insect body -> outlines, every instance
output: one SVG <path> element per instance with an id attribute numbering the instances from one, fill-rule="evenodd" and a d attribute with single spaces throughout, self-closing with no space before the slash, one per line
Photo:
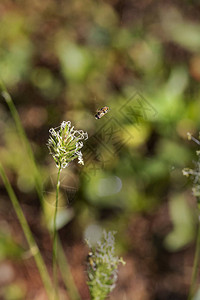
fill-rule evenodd
<path id="1" fill-rule="evenodd" d="M 95 261 L 94 260 L 94 254 L 91 252 L 90 251 L 87 257 L 87 261 L 90 267 L 93 271 L 96 271 L 97 266 Z"/>
<path id="2" fill-rule="evenodd" d="M 109 111 L 109 107 L 106 106 L 97 111 L 96 115 L 95 116 L 96 119 L 100 119 L 102 117 Z"/>

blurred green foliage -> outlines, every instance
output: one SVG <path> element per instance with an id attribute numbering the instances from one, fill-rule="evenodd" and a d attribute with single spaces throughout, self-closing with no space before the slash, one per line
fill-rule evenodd
<path id="1" fill-rule="evenodd" d="M 157 5 L 154 1 L 131 2 L 115 1 L 42 1 L 34 0 L 29 3 L 25 1 L 2 1 L 1 6 L 0 55 L 0 75 L 12 95 L 44 178 L 55 172 L 54 164 L 45 145 L 48 135 L 48 129 L 59 125 L 62 120 L 71 120 L 76 127 L 88 132 L 89 138 L 83 154 L 85 158 L 85 166 L 81 169 L 72 164 L 69 168 L 79 186 L 70 181 L 65 185 L 66 189 L 76 187 L 77 194 L 71 205 L 75 213 L 62 213 L 68 217 L 61 224 L 67 224 L 75 215 L 86 228 L 89 223 L 111 224 L 124 232 L 124 222 L 128 224 L 135 215 L 154 214 L 166 203 L 172 228 L 164 238 L 163 246 L 169 251 L 178 251 L 193 241 L 195 232 L 194 203 L 187 180 L 182 176 L 182 168 L 190 166 L 195 155 L 196 146 L 186 141 L 188 130 L 197 137 L 200 126 L 200 70 L 200 24 L 196 14 L 196 6 L 187 1 L 182 4 Z M 1 136 L 0 157 L 10 173 L 12 182 L 19 191 L 22 202 L 28 200 L 34 186 L 32 173 L 27 163 L 26 155 L 14 129 L 10 114 L 5 103 L 1 97 L 0 108 L 0 130 Z M 94 118 L 96 110 L 108 105 L 110 110 L 100 121 Z"/>
<path id="2" fill-rule="evenodd" d="M 9 234 L 4 232 L 0 232 L 0 261 L 10 258 L 15 259 L 19 259 L 21 258 L 24 251 L 22 247 L 15 242 L 14 243 L 13 237 Z"/>
<path id="3" fill-rule="evenodd" d="M 137 17 L 131 4 L 119 9 L 105 2 L 94 3 L 87 1 L 88 6 L 78 1 L 57 4 L 52 1 L 42 4 L 34 0 L 31 6 L 14 3 L 12 8 L 2 4 L 0 42 L 1 60 L 0 65 L 1 77 L 9 88 L 22 119 L 23 124 L 34 144 L 33 149 L 45 172 L 48 172 L 48 166 L 51 161 L 45 146 L 48 127 L 59 124 L 62 119 L 70 120 L 87 131 L 91 137 L 88 141 L 88 148 L 91 154 L 83 170 L 83 180 L 79 183 L 84 187 L 82 196 L 93 205 L 99 207 L 118 207 L 131 213 L 151 210 L 168 198 L 163 198 L 163 189 L 172 194 L 171 189 L 176 185 L 176 193 L 185 191 L 185 180 L 181 178 L 181 169 L 191 162 L 192 155 L 185 140 L 187 131 L 198 132 L 199 120 L 197 112 L 199 108 L 199 88 L 196 84 L 200 77 L 196 78 L 190 65 L 192 59 L 198 54 L 199 46 L 198 32 L 200 24 L 186 17 L 172 5 L 167 10 L 155 8 L 157 22 L 148 19 L 147 14 L 143 15 L 143 22 Z M 24 152 L 16 138 L 16 134 L 11 127 L 10 116 L 1 100 L 1 113 L 8 123 L 2 127 L 2 136 L 5 141 L 1 148 L 1 156 L 4 163 L 16 173 L 18 188 L 23 192 L 29 192 L 33 187 L 33 178 L 28 170 L 27 162 L 24 158 Z M 122 188 L 104 196 L 104 190 L 109 189 L 109 178 L 118 178 Z M 118 144 L 123 146 L 119 152 L 112 140 L 101 142 L 101 135 L 109 135 L 110 128 L 118 130 L 114 134 Z M 110 106 L 110 112 L 103 118 L 96 121 L 94 117 L 95 111 L 105 105 Z M 39 113 L 44 107 L 48 118 L 41 117 L 41 121 L 38 121 Z M 132 96 L 131 107 L 126 105 Z M 133 12 L 133 17 L 129 17 L 129 9 Z M 30 109 L 38 108 L 38 112 L 33 110 L 32 115 Z M 119 123 L 112 124 L 113 118 Z M 96 173 L 95 168 L 100 169 Z"/>
<path id="4" fill-rule="evenodd" d="M 2 296 L 3 296 L 5 300 L 20 300 L 24 299 L 24 298 L 26 294 L 26 290 L 22 283 L 20 282 L 19 282 L 15 284 L 11 284 L 7 286 L 2 289 Z"/>

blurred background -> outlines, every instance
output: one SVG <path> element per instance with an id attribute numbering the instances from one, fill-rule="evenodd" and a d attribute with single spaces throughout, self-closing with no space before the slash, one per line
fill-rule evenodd
<path id="1" fill-rule="evenodd" d="M 75 128 L 87 131 L 89 136 L 83 149 L 84 167 L 74 162 L 62 172 L 61 189 L 59 201 L 59 232 L 72 273 L 82 299 L 89 299 L 86 269 L 86 257 L 89 251 L 83 239 L 92 233 L 96 235 L 101 229 L 116 230 L 116 252 L 126 260 L 126 267 L 120 266 L 118 283 L 110 298 L 118 300 L 144 300 L 187 299 L 192 269 L 196 231 L 196 203 L 191 190 L 192 182 L 182 175 L 183 167 L 192 167 L 196 156 L 197 145 L 187 140 L 187 131 L 198 138 L 200 123 L 199 113 L 200 109 L 200 3 L 195 0 L 174 1 L 132 0 L 128 1 L 118 0 L 92 1 L 68 0 L 24 1 L 0 0 L 0 76 L 11 94 L 35 156 L 42 178 L 44 202 L 42 207 L 35 189 L 34 172 L 28 162 L 27 155 L 6 102 L 0 97 L 0 157 L 47 265 L 51 273 L 51 244 L 46 224 L 51 227 L 54 209 L 56 168 L 46 146 L 49 128 L 59 126 L 63 120 L 70 120 Z M 22 231 L 2 181 L 0 181 L 0 300 L 44 299 L 42 284 L 32 257 L 27 255 L 28 248 Z M 95 119 L 96 110 L 108 105 L 110 111 L 99 120 Z"/>

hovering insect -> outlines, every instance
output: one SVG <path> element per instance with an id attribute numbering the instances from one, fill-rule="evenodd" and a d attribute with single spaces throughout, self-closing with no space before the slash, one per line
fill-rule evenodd
<path id="1" fill-rule="evenodd" d="M 96 119 L 100 119 L 101 118 L 109 111 L 109 107 L 106 106 L 97 111 L 96 115 L 95 116 Z"/>
<path id="2" fill-rule="evenodd" d="M 89 252 L 87 257 L 87 261 L 90 267 L 93 271 L 96 271 L 97 266 L 95 261 L 94 260 L 94 254 L 91 252 Z"/>

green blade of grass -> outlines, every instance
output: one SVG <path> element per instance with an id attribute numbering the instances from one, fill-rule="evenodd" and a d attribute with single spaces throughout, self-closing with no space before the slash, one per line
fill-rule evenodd
<path id="1" fill-rule="evenodd" d="M 192 300 L 195 294 L 196 289 L 197 285 L 197 278 L 199 270 L 200 258 L 200 215 L 199 213 L 198 220 L 198 225 L 197 236 L 195 252 L 194 260 L 193 265 L 192 277 L 191 282 L 189 293 L 188 300 Z"/>
<path id="2" fill-rule="evenodd" d="M 43 209 L 43 203 L 42 184 L 42 179 L 39 171 L 36 165 L 35 159 L 30 145 L 18 114 L 12 99 L 5 86 L 3 82 L 0 79 L 0 84 L 1 94 L 4 99 L 6 102 L 10 110 L 12 116 L 15 122 L 16 127 L 22 142 L 23 143 L 30 160 L 32 169 L 34 175 L 35 185 L 40 201 L 42 207 Z"/>
<path id="3" fill-rule="evenodd" d="M 57 267 L 57 259 L 58 255 L 57 248 L 57 234 L 56 221 L 57 217 L 58 203 L 59 190 L 60 182 L 60 176 L 61 168 L 59 168 L 57 177 L 56 192 L 56 200 L 54 216 L 53 225 L 53 260 L 52 258 L 53 264 L 53 277 L 54 283 L 55 295 L 55 299 L 58 299 L 58 284 Z"/>
<path id="4" fill-rule="evenodd" d="M 21 122 L 20 118 L 13 101 L 12 98 L 8 92 L 6 87 L 2 81 L 1 79 L 0 82 L 1 95 L 4 98 L 9 108 L 17 129 L 22 142 L 29 157 L 34 174 L 36 190 L 41 204 L 42 210 L 43 208 L 43 202 L 44 202 L 42 186 L 42 179 L 36 163 L 35 160 L 33 152 L 25 132 Z M 76 300 L 81 300 L 81 298 L 77 288 L 75 284 L 69 268 L 68 263 L 64 254 L 64 251 L 62 247 L 61 242 L 59 242 L 59 237 L 57 237 L 58 241 L 58 251 L 62 255 L 58 256 L 58 260 L 59 268 L 60 268 L 64 283 L 71 299 Z M 63 265 L 64 267 L 65 265 L 65 271 L 64 269 Z"/>
<path id="5" fill-rule="evenodd" d="M 64 283 L 68 290 L 68 292 L 71 297 L 71 299 L 76 300 L 81 300 L 81 298 L 73 279 L 65 254 L 60 241 L 58 238 L 58 262 L 61 273 Z"/>
<path id="6" fill-rule="evenodd" d="M 26 238 L 32 254 L 34 258 L 41 277 L 49 299 L 53 300 L 52 285 L 49 275 L 39 249 L 34 239 L 28 224 L 22 210 L 18 200 L 6 175 L 3 167 L 1 163 L 0 164 L 0 174 L 7 191 L 8 194 L 13 206 Z"/>

